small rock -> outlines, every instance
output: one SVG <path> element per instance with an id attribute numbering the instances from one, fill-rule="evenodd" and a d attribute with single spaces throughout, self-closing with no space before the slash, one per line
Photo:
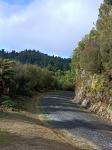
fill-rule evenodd
<path id="1" fill-rule="evenodd" d="M 83 107 L 88 107 L 88 104 L 90 104 L 90 101 L 86 99 L 84 99 L 81 105 Z"/>

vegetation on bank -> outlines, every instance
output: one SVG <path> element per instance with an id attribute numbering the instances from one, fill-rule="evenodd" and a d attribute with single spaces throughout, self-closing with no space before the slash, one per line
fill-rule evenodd
<path id="1" fill-rule="evenodd" d="M 4 57 L 2 58 L 0 58 L 0 105 L 4 107 L 15 107 L 17 103 L 14 100 L 16 95 L 31 96 L 32 96 L 34 92 L 42 92 L 52 90 L 73 90 L 73 83 L 71 75 L 69 70 L 67 71 L 60 70 L 54 71 L 50 69 L 44 67 L 44 68 L 38 66 L 33 64 L 24 64 L 20 62 L 18 62 L 12 59 L 4 59 Z"/>
<path id="2" fill-rule="evenodd" d="M 108 108 L 112 110 L 112 1 L 110 0 L 104 0 L 104 1 L 99 10 L 99 16 L 95 27 L 91 30 L 89 34 L 84 37 L 79 43 L 77 48 L 74 51 L 72 61 L 72 70 L 74 74 L 75 80 L 76 92 L 76 96 L 79 101 L 83 101 L 83 100 L 87 101 L 92 104 L 98 102 L 104 103 L 107 104 Z M 110 116 L 109 114 L 108 118 L 112 118 L 111 114 Z M 99 111 L 100 107 L 100 105 L 98 109 Z M 105 111 L 107 114 L 106 110 L 102 110 Z"/>
<path id="3" fill-rule="evenodd" d="M 20 52 L 16 52 L 14 49 L 12 52 L 7 52 L 3 49 L 1 49 L 0 52 L 0 57 L 5 59 L 9 59 L 13 60 L 18 61 L 24 64 L 29 64 L 38 65 L 39 67 L 46 68 L 51 71 L 57 71 L 59 70 L 64 71 L 68 71 L 70 69 L 70 65 L 69 65 L 71 61 L 71 59 L 69 58 L 63 58 L 55 56 L 50 56 L 46 54 L 39 52 L 41 51 L 31 50 L 25 50 Z"/>

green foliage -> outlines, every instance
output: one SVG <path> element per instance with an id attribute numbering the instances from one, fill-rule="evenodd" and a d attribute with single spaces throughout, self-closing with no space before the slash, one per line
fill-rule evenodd
<path id="1" fill-rule="evenodd" d="M 14 72 L 13 68 L 14 64 L 14 61 L 10 61 L 9 59 L 1 59 L 0 57 L 0 95 L 4 94 L 6 94 L 4 93 L 9 94 L 10 90 L 11 83 L 13 82 Z"/>
<path id="2" fill-rule="evenodd" d="M 3 102 L 1 103 L 2 105 L 3 106 L 7 108 L 14 107 L 16 106 L 16 102 L 15 102 L 8 96 L 3 96 L 2 99 Z"/>
<path id="3" fill-rule="evenodd" d="M 90 35 L 86 36 L 81 42 L 80 41 L 78 46 L 74 51 L 74 52 L 72 60 L 72 69 L 76 70 L 77 72 L 77 69 L 83 69 L 92 73 L 95 73 L 110 72 L 108 71 L 112 69 L 112 6 L 111 4 L 112 2 L 108 0 L 105 0 L 103 4 L 101 6 L 99 12 L 99 17 L 96 24 L 96 28 L 93 28 L 89 34 Z"/>
<path id="4" fill-rule="evenodd" d="M 72 72 L 74 72 L 74 77 L 75 81 L 76 89 L 81 91 L 80 96 L 82 93 L 82 99 L 91 95 L 91 98 L 94 102 L 97 98 L 102 99 L 109 102 L 109 99 L 112 95 L 112 1 L 110 0 L 104 0 L 104 2 L 101 6 L 99 10 L 99 16 L 96 25 L 96 27 L 91 30 L 89 34 L 85 36 L 85 38 L 80 41 L 77 48 L 74 51 L 72 59 Z"/>
<path id="5" fill-rule="evenodd" d="M 102 63 L 104 70 L 104 71 L 108 71 L 108 70 L 112 69 L 112 1 L 108 0 L 105 0 L 103 4 L 101 5 L 99 13 L 99 17 L 97 22 L 96 27 L 98 34 L 98 44 L 100 48 L 101 58 L 102 56 Z"/>
<path id="6" fill-rule="evenodd" d="M 74 82 L 73 75 L 71 71 L 63 72 L 59 71 L 55 73 L 57 74 L 55 75 L 57 79 L 57 87 L 58 89 L 67 90 L 71 90 L 69 91 L 74 90 Z"/>
<path id="7" fill-rule="evenodd" d="M 64 89 L 68 90 L 73 89 L 73 82 L 71 82 L 71 75 L 66 71 L 70 68 L 70 64 L 71 60 L 70 58 L 67 59 L 59 57 L 49 56 L 38 51 L 32 50 L 27 50 L 19 52 L 14 52 L 16 51 L 9 52 L 9 53 L 2 49 L 0 52 L 0 94 L 3 95 L 9 95 L 12 97 L 15 95 L 23 95 L 32 96 L 33 92 L 37 91 L 54 90 L 60 90 Z M 9 100 L 5 103 L 9 102 L 8 104 L 10 104 Z M 16 60 L 15 62 L 11 60 Z"/>
<path id="8" fill-rule="evenodd" d="M 100 92 L 104 90 L 104 79 L 100 77 L 102 76 L 99 75 L 94 75 L 94 79 L 92 80 L 91 89 L 92 93 L 94 90 L 96 92 Z"/>
<path id="9" fill-rule="evenodd" d="M 38 51 L 32 50 L 25 50 L 20 52 L 16 52 L 14 51 L 7 53 L 9 52 L 5 52 L 5 50 L 0 50 L 0 57 L 3 58 L 7 59 L 7 58 L 18 61 L 25 64 L 32 64 L 37 65 L 43 68 L 47 68 L 51 71 L 55 71 L 59 70 L 66 71 L 69 69 L 69 65 L 71 61 L 71 60 L 69 57 L 68 59 L 54 56 L 50 56 L 46 54 L 44 54 Z"/>
<path id="10" fill-rule="evenodd" d="M 1 96 L 4 95 L 8 95 L 8 96 L 2 98 L 1 103 L 2 101 L 2 105 L 6 105 L 7 107 L 11 107 L 15 106 L 14 102 L 8 97 L 10 95 L 12 97 L 15 95 L 26 95 L 30 96 L 36 91 L 54 90 L 58 89 L 59 90 L 65 89 L 68 90 L 73 89 L 73 83 L 71 78 L 71 74 L 68 70 L 68 72 L 64 72 L 60 70 L 56 71 L 50 71 L 49 69 L 45 68 L 38 67 L 37 65 L 27 64 L 23 64 L 18 62 L 14 62 L 7 59 L 0 59 L 0 78 L 1 92 Z"/>
<path id="11" fill-rule="evenodd" d="M 17 63 L 15 67 L 15 73 L 16 71 L 15 80 L 15 85 L 14 90 L 15 88 L 15 93 L 20 94 L 27 95 L 31 95 L 33 91 L 41 91 L 41 90 L 54 88 L 53 85 L 54 80 L 53 73 L 47 69 L 42 68 L 35 66 L 37 65 L 26 64 L 22 65 L 24 64 Z"/>
<path id="12" fill-rule="evenodd" d="M 99 49 L 96 43 L 95 42 L 95 41 L 88 40 L 87 42 L 84 50 L 81 54 L 80 58 L 80 62 L 81 68 L 85 68 L 84 69 L 93 73 L 100 73 L 102 70 L 101 56 L 99 50 Z"/>

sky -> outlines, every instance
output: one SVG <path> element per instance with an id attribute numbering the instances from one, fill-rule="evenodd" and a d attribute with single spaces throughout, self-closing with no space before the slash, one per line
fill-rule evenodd
<path id="1" fill-rule="evenodd" d="M 8 51 L 14 50 L 19 51 L 26 49 L 31 49 L 40 50 L 40 51 L 48 54 L 53 55 L 64 57 L 71 57 L 73 52 L 73 49 L 77 46 L 78 42 L 79 41 L 83 38 L 85 34 L 89 33 L 89 32 L 94 25 L 98 17 L 98 10 L 103 0 L 0 0 L 0 49 L 4 48 Z"/>

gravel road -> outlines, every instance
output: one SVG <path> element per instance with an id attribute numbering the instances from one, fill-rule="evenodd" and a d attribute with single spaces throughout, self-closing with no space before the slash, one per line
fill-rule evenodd
<path id="1" fill-rule="evenodd" d="M 48 117 L 50 124 L 53 128 L 62 129 L 64 129 L 70 133 L 74 136 L 76 136 L 84 138 L 89 141 L 94 143 L 96 145 L 102 150 L 112 150 L 112 124 L 108 124 L 105 122 L 101 120 L 95 115 L 89 112 L 85 111 L 81 108 L 77 106 L 71 101 L 73 98 L 74 94 L 71 92 L 59 92 L 50 94 L 49 95 L 44 97 L 42 101 L 42 108 L 44 111 L 43 113 Z"/>

